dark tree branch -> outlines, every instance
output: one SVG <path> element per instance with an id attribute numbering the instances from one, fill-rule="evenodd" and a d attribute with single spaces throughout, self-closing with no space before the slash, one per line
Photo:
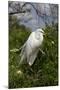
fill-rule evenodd
<path id="1" fill-rule="evenodd" d="M 9 15 L 12 15 L 22 13 L 26 13 L 26 11 L 18 11 L 20 12 L 16 11 L 18 12 L 10 12 Z"/>
<path id="2" fill-rule="evenodd" d="M 43 14 L 31 3 L 29 2 L 27 2 L 23 4 L 22 7 L 22 8 L 27 5 L 30 4 L 34 9 L 39 17 L 41 16 L 43 19 L 44 16 L 53 17 L 51 15 Z M 53 16 L 55 18 L 58 16 Z"/>
<path id="3" fill-rule="evenodd" d="M 36 12 L 37 15 L 42 18 L 45 16 L 49 17 L 53 17 L 56 18 L 58 16 L 53 16 L 45 14 L 46 13 L 43 14 L 34 6 L 35 5 L 29 2 L 25 2 L 22 6 L 21 8 L 19 3 L 18 5 L 19 7 L 19 9 L 15 12 L 10 12 L 9 15 L 12 15 L 22 13 L 30 12 L 32 10 L 29 9 L 23 10 L 23 6 L 24 7 L 29 4 L 30 5 L 33 7 Z"/>

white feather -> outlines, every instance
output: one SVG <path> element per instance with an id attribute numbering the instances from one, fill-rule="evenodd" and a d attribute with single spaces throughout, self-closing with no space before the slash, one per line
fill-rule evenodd
<path id="1" fill-rule="evenodd" d="M 20 53 L 21 58 L 20 62 L 22 62 L 26 59 L 27 59 L 27 63 L 31 66 L 34 62 L 37 56 L 39 49 L 39 48 L 43 41 L 43 30 L 41 29 L 37 29 L 37 30 L 31 33 L 28 39 L 23 46 L 22 50 L 21 51 L 21 55 Z"/>

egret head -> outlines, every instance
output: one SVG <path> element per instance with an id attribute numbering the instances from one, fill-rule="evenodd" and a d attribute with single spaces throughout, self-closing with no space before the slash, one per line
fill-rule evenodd
<path id="1" fill-rule="evenodd" d="M 37 29 L 36 32 L 44 34 L 44 31 L 41 29 Z"/>
<path id="2" fill-rule="evenodd" d="M 37 29 L 35 32 L 35 36 L 37 39 L 41 39 L 41 35 L 43 38 L 44 32 L 42 29 Z"/>

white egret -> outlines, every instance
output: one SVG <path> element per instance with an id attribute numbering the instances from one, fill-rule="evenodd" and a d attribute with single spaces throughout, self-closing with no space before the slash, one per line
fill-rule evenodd
<path id="1" fill-rule="evenodd" d="M 37 29 L 37 30 L 31 33 L 28 39 L 22 47 L 21 51 L 20 56 L 21 57 L 20 64 L 24 62 L 25 58 L 26 59 L 28 64 L 29 64 L 31 67 L 34 62 L 36 58 L 39 51 L 40 50 L 44 55 L 44 52 L 40 49 L 40 45 L 41 46 L 43 41 L 43 37 L 44 31 L 41 29 Z"/>

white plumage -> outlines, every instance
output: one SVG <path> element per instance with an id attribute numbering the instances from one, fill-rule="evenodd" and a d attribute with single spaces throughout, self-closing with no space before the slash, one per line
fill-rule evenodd
<path id="1" fill-rule="evenodd" d="M 39 48 L 43 41 L 43 35 L 44 31 L 41 29 L 37 29 L 37 30 L 31 33 L 28 39 L 23 46 L 20 54 L 21 57 L 20 64 L 24 62 L 25 58 L 26 59 L 28 64 L 31 66 L 34 62 L 37 56 L 37 54 L 39 50 Z"/>

